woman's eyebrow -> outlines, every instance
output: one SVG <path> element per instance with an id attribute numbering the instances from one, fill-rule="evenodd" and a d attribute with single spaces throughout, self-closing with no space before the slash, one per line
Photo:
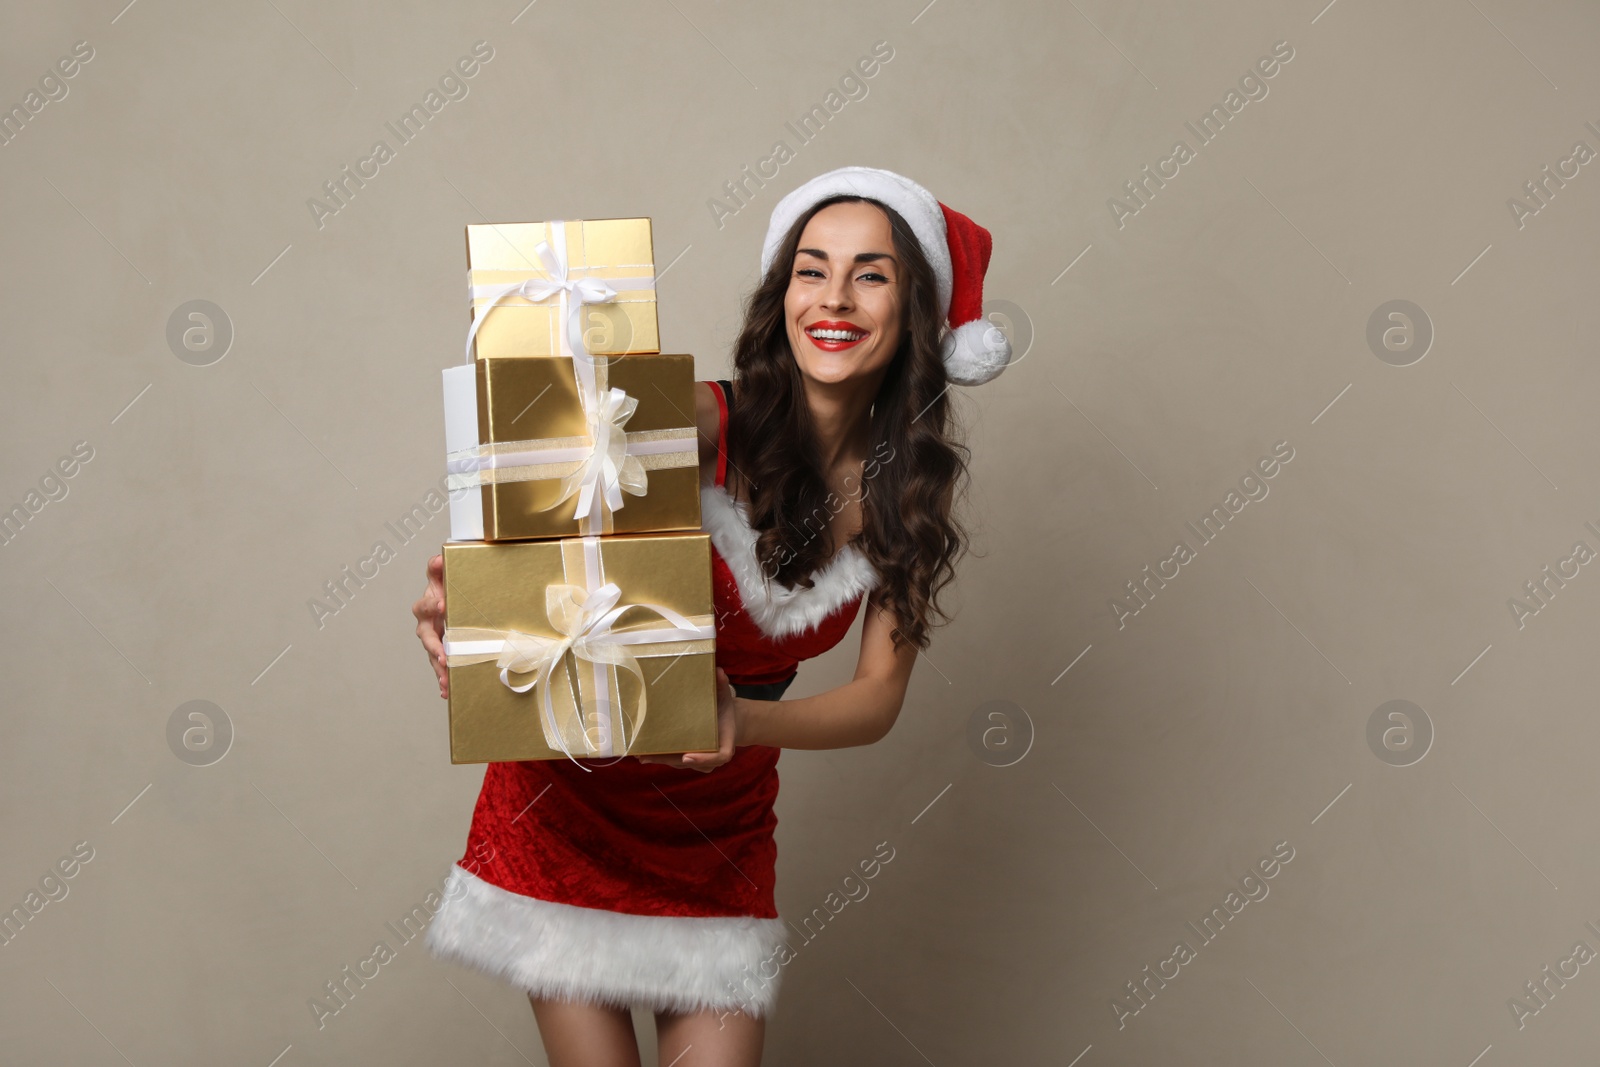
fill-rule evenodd
<path id="1" fill-rule="evenodd" d="M 893 255 L 883 252 L 863 252 L 855 255 L 854 262 L 858 263 L 871 262 L 884 259 L 897 263 Z M 818 249 L 806 248 L 799 248 L 796 253 L 810 255 L 826 262 L 829 258 L 826 252 Z"/>

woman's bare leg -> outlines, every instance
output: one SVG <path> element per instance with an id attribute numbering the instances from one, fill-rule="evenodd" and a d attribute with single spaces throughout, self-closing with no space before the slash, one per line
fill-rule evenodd
<path id="1" fill-rule="evenodd" d="M 706 1010 L 692 1013 L 656 1012 L 658 1067 L 760 1067 L 766 1022 L 736 1010 L 722 1012 Z"/>
<path id="2" fill-rule="evenodd" d="M 628 1009 L 550 999 L 529 997 L 550 1067 L 640 1067 L 640 1058 L 631 1013 Z"/>

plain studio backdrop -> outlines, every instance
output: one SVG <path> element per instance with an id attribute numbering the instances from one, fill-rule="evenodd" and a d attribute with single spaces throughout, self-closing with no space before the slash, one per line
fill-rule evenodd
<path id="1" fill-rule="evenodd" d="M 769 1064 L 1574 1064 L 1600 1039 L 1600 860 L 1594 847 L 1600 454 L 1593 438 L 1600 129 L 1594 8 L 1577 2 L 1003 2 L 316 4 L 295 0 L 239 5 L 118 1 L 8 7 L 0 53 L 3 386 L 0 573 L 6 606 L 0 1029 L 7 1064 L 543 1064 L 533 1013 L 512 987 L 436 961 L 406 931 L 461 851 L 483 767 L 449 764 L 445 713 L 408 612 L 448 523 L 426 505 L 444 470 L 439 370 L 462 358 L 466 223 L 650 216 L 665 350 L 695 354 L 698 378 L 723 377 L 772 206 L 805 178 L 848 163 L 901 171 L 994 232 L 987 309 L 1021 357 L 993 384 L 956 393 L 973 461 L 964 512 L 975 538 L 893 733 L 873 747 L 783 755 L 778 906 L 795 931 L 767 1047 Z M 843 683 L 855 669 L 857 634 L 800 671 L 794 697 Z"/>

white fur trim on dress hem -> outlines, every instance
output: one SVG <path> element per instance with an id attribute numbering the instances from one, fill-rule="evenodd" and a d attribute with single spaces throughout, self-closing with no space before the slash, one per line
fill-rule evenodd
<path id="1" fill-rule="evenodd" d="M 753 1017 L 766 1017 L 775 1005 L 781 979 L 779 950 L 786 937 L 783 920 L 740 916 L 694 917 L 639 915 L 571 905 L 525 896 L 489 883 L 457 865 L 451 868 L 442 904 L 427 928 L 426 943 L 433 955 L 501 978 L 537 997 L 679 1012 L 742 1010 Z"/>
<path id="2" fill-rule="evenodd" d="M 733 576 L 745 611 L 761 631 L 774 640 L 809 631 L 846 604 L 876 588 L 881 578 L 864 553 L 855 544 L 845 544 L 830 561 L 811 575 L 815 584 L 811 588 L 786 587 L 767 576 L 754 551 L 758 536 L 748 520 L 748 505 L 733 499 L 724 486 L 701 486 L 702 525 Z"/>

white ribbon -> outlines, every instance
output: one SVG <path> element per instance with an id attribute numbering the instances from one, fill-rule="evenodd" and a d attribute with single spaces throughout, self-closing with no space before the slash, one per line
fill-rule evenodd
<path id="1" fill-rule="evenodd" d="M 614 512 L 624 506 L 622 489 L 639 496 L 646 492 L 647 480 L 642 464 L 631 456 L 624 424 L 636 408 L 638 401 L 617 388 L 602 394 L 602 382 L 584 342 L 581 318 L 583 305 L 615 301 L 619 291 L 654 289 L 654 277 L 604 279 L 570 276 L 564 220 L 550 221 L 550 240 L 541 242 L 534 248 L 547 277 L 493 285 L 471 286 L 471 301 L 486 297 L 489 302 L 475 309 L 465 348 L 465 363 L 472 364 L 475 335 L 491 310 L 515 295 L 536 303 L 558 296 L 559 355 L 572 358 L 573 368 L 593 447 L 567 459 L 581 459 L 583 466 L 563 479 L 560 497 L 544 511 L 557 506 L 576 495 L 575 517 L 583 534 L 604 532 L 604 505 Z M 463 465 L 450 470 L 464 472 L 484 469 L 476 464 L 489 457 L 462 457 Z"/>
<path id="2" fill-rule="evenodd" d="M 642 497 L 648 493 L 648 470 L 690 466 L 699 463 L 691 428 L 629 433 L 625 427 L 640 402 L 619 388 L 607 388 L 598 404 L 585 412 L 587 432 L 586 436 L 482 444 L 447 455 L 448 487 L 451 491 L 524 478 L 495 478 L 482 472 L 520 468 L 544 468 L 519 473 L 528 478 L 562 478 L 557 499 L 535 510 L 548 512 L 577 495 L 573 517 L 579 524 L 580 535 L 606 533 L 606 516 L 625 507 L 623 492 Z"/>
<path id="3" fill-rule="evenodd" d="M 535 251 L 547 276 L 503 284 L 471 286 L 471 299 L 487 298 L 488 302 L 475 310 L 465 349 L 465 362 L 472 363 L 475 336 L 483 321 L 494 307 L 513 296 L 519 296 L 533 302 L 541 302 L 555 295 L 560 299 L 558 312 L 560 355 L 573 357 L 583 400 L 587 408 L 597 399 L 592 367 L 582 334 L 582 309 L 584 304 L 613 302 L 620 291 L 654 289 L 655 277 L 607 279 L 570 277 L 564 220 L 549 222 L 551 239 L 537 244 Z"/>
<path id="4" fill-rule="evenodd" d="M 569 736 L 577 738 L 589 756 L 627 755 L 645 720 L 648 697 L 643 673 L 630 646 L 715 640 L 713 622 L 698 623 L 661 604 L 618 604 L 622 592 L 614 582 L 599 583 L 599 538 L 583 537 L 586 586 L 554 582 L 546 587 L 546 612 L 552 627 L 562 636 L 552 637 L 511 630 L 447 627 L 443 643 L 448 667 L 493 660 L 500 669 L 500 681 L 513 692 L 522 693 L 537 687 L 541 726 L 546 744 L 588 771 L 572 754 Z M 608 714 L 608 665 L 631 672 L 639 681 L 640 693 L 631 739 L 627 728 L 625 708 L 617 715 L 623 734 L 620 754 L 605 725 L 598 725 L 595 736 L 581 724 L 582 697 L 567 687 L 577 717 L 558 722 L 550 686 L 558 671 L 565 678 L 564 660 L 569 652 L 592 669 L 597 709 L 602 716 Z M 621 631 L 611 629 L 619 616 L 635 607 L 651 611 L 667 621 L 667 626 Z M 710 649 L 641 651 L 645 655 L 683 654 Z M 512 684 L 511 673 L 534 675 L 522 686 Z"/>
<path id="5" fill-rule="evenodd" d="M 592 523 L 598 521 L 602 504 L 613 513 L 624 506 L 622 491 L 625 478 L 628 491 L 643 496 L 647 488 L 647 477 L 638 457 L 627 455 L 628 442 L 624 425 L 638 407 L 638 400 L 620 389 L 611 388 L 588 414 L 589 429 L 594 448 L 580 469 L 562 480 L 559 498 L 552 507 L 557 506 L 576 494 L 575 515 L 588 517 Z M 596 498 L 597 483 L 603 488 L 600 498 Z"/>

